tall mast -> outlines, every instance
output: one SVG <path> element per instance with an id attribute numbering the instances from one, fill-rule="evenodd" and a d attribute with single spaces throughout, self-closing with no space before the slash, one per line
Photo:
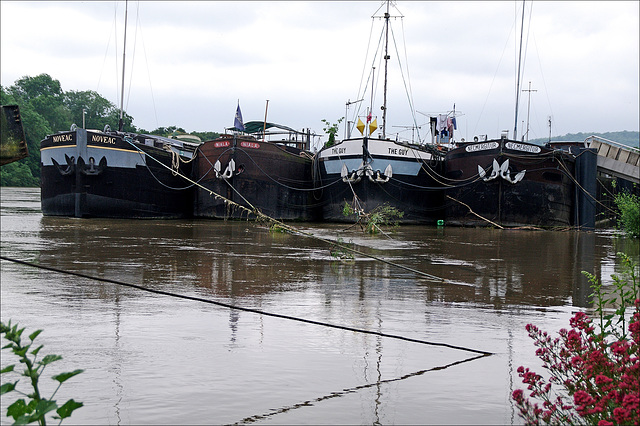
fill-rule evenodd
<path id="1" fill-rule="evenodd" d="M 523 137 L 523 142 L 526 134 L 526 141 L 530 140 L 529 139 L 529 126 L 530 108 L 530 104 L 531 92 L 535 92 L 538 90 L 532 89 L 531 88 L 531 82 L 529 82 L 529 89 L 524 89 L 521 91 L 526 92 L 524 91 L 529 92 L 528 100 L 527 119 L 526 133 Z"/>
<path id="2" fill-rule="evenodd" d="M 518 109 L 520 90 L 521 65 L 522 48 L 523 34 L 524 23 L 525 9 L 525 0 L 523 0 L 522 20 L 521 27 L 520 41 L 517 74 L 516 102 L 515 109 L 515 122 L 514 127 L 513 140 L 517 140 L 517 135 L 518 113 Z"/>
<path id="3" fill-rule="evenodd" d="M 383 112 L 381 129 L 382 127 L 382 138 L 385 139 L 386 137 L 386 122 L 387 100 L 387 86 L 388 60 L 391 58 L 388 54 L 388 41 L 389 19 L 390 18 L 389 7 L 390 0 L 387 0 L 387 8 L 384 16 L 385 20 L 385 51 L 384 62 L 385 66 L 384 83 L 383 102 L 383 106 L 382 108 Z"/>
<path id="4" fill-rule="evenodd" d="M 124 127 L 123 118 L 123 111 L 124 95 L 125 73 L 126 44 L 127 23 L 128 1 L 125 1 L 125 12 L 124 35 L 123 59 L 122 72 L 121 103 L 120 108 L 119 131 L 123 131 L 123 125 Z"/>

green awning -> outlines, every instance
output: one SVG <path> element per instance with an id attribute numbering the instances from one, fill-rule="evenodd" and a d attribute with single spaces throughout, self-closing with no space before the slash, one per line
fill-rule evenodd
<path id="1" fill-rule="evenodd" d="M 295 133 L 302 133 L 298 131 L 289 127 L 273 123 L 267 122 L 265 127 L 265 122 L 261 121 L 250 121 L 245 123 L 244 122 L 245 129 L 245 133 L 253 134 L 254 133 L 262 133 L 265 128 L 268 129 L 275 128 Z"/>

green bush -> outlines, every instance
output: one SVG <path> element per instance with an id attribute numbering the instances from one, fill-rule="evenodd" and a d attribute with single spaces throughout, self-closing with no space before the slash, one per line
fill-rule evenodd
<path id="1" fill-rule="evenodd" d="M 46 425 L 46 415 L 54 410 L 58 414 L 51 417 L 60 421 L 71 416 L 73 411 L 83 406 L 83 403 L 70 399 L 61 406 L 53 399 L 63 382 L 85 371 L 80 369 L 70 372 L 55 375 L 51 378 L 59 383 L 50 398 L 42 398 L 38 384 L 39 379 L 48 365 L 63 358 L 59 355 L 46 355 L 41 359 L 37 358 L 44 345 L 32 349 L 35 340 L 42 330 L 37 330 L 28 336 L 29 344 L 23 345 L 21 338 L 24 328 L 18 328 L 17 324 L 12 326 L 10 321 L 6 324 L 0 321 L 0 332 L 9 343 L 1 349 L 11 349 L 13 353 L 25 367 L 21 375 L 28 379 L 32 392 L 26 393 L 17 388 L 19 381 L 3 383 L 0 387 L 0 395 L 5 395 L 13 391 L 26 397 L 18 399 L 7 407 L 7 417 L 13 417 L 15 424 L 26 424 L 37 422 L 41 425 Z M 14 372 L 15 363 L 2 368 L 0 374 Z"/>
<path id="2" fill-rule="evenodd" d="M 624 230 L 626 234 L 633 238 L 640 238 L 640 197 L 625 191 L 619 193 L 614 196 L 614 200 L 617 207 L 620 212 L 619 219 L 620 227 Z"/>

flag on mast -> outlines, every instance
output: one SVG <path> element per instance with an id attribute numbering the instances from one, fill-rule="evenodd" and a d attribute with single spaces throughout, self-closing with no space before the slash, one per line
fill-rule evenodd
<path id="1" fill-rule="evenodd" d="M 234 123 L 234 127 L 236 130 L 243 131 L 245 130 L 245 127 L 243 123 L 243 120 L 239 104 L 239 100 L 238 103 L 237 109 L 235 115 Z"/>

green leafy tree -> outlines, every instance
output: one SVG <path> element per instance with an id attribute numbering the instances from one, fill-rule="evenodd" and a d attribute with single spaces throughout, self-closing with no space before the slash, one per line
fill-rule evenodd
<path id="1" fill-rule="evenodd" d="M 183 128 L 175 126 L 169 126 L 167 127 L 160 127 L 150 132 L 150 134 L 161 136 L 169 136 L 175 133 L 186 133 L 186 132 Z"/>
<path id="2" fill-rule="evenodd" d="M 85 128 L 102 130 L 107 123 L 113 129 L 117 129 L 118 124 L 119 112 L 118 108 L 111 102 L 103 97 L 95 91 L 72 91 L 65 92 L 64 98 L 64 102 L 70 112 L 73 121 L 78 127 L 82 127 L 83 119 L 83 110 L 84 112 L 84 120 Z"/>
<path id="3" fill-rule="evenodd" d="M 31 171 L 25 161 L 26 160 L 21 160 L 12 163 L 6 164 L 0 169 L 0 176 L 1 186 L 18 187 L 35 187 L 39 186 L 39 180 L 32 175 Z"/>
<path id="4" fill-rule="evenodd" d="M 64 95 L 59 81 L 52 78 L 47 74 L 41 74 L 35 77 L 26 76 L 18 80 L 9 88 L 9 92 L 18 101 L 18 105 L 22 108 L 28 104 L 49 123 L 50 127 L 56 131 L 69 128 L 72 123 L 71 118 L 71 113 L 64 103 Z"/>
<path id="5" fill-rule="evenodd" d="M 5 105 L 19 105 L 29 156 L 17 162 L 5 165 L 0 171 L 0 184 L 4 186 L 40 186 L 40 143 L 46 136 L 55 132 L 70 130 L 72 123 L 82 128 L 83 110 L 85 111 L 85 128 L 103 130 L 107 124 L 113 130 L 118 130 L 121 109 L 95 91 L 63 91 L 60 82 L 47 74 L 41 74 L 34 77 L 26 76 L 21 78 L 8 88 L 0 86 L 0 104 Z M 138 133 L 148 133 L 146 130 L 136 128 L 133 117 L 125 113 L 123 115 L 123 131 Z M 176 132 L 187 133 L 183 128 L 175 126 L 161 127 L 149 133 L 160 135 L 169 136 Z M 193 132 L 189 134 L 200 137 L 202 141 L 214 139 L 220 135 L 215 132 Z"/>
<path id="6" fill-rule="evenodd" d="M 325 143 L 325 147 L 329 147 L 334 145 L 337 132 L 339 128 L 339 124 L 343 121 L 344 117 L 342 117 L 337 120 L 337 123 L 331 123 L 325 119 L 320 120 L 326 125 L 323 129 L 324 132 L 329 135 L 329 140 Z"/>
<path id="7" fill-rule="evenodd" d="M 202 141 L 206 141 L 215 139 L 219 137 L 221 135 L 217 132 L 210 132 L 212 131 L 204 132 L 198 132 L 194 131 L 189 134 L 199 137 Z"/>

